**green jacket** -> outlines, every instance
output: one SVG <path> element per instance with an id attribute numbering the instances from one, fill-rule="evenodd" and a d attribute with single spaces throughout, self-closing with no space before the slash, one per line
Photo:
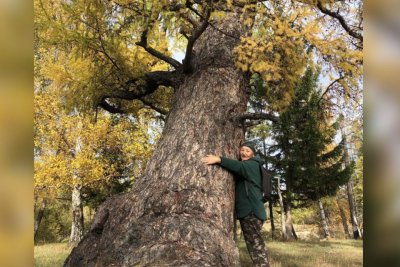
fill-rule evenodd
<path id="1" fill-rule="evenodd" d="M 233 160 L 222 156 L 220 166 L 234 174 L 236 181 L 235 206 L 236 212 L 236 217 L 239 219 L 243 218 L 248 215 L 253 214 L 263 221 L 266 221 L 266 214 L 263 201 L 262 202 L 261 183 L 260 163 L 262 165 L 262 161 L 259 157 L 254 157 L 248 160 L 244 161 Z M 259 186 L 258 188 L 255 184 Z"/>

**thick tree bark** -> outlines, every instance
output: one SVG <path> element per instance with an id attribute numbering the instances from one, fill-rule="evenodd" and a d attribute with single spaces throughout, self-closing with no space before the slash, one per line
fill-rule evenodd
<path id="1" fill-rule="evenodd" d="M 212 28 L 208 28 L 196 43 L 193 58 L 193 73 L 185 78 L 181 86 L 175 90 L 171 111 L 168 115 L 162 136 L 142 177 L 135 184 L 129 193 L 110 198 L 100 208 L 89 232 L 66 260 L 64 266 L 239 266 L 239 255 L 233 237 L 234 181 L 231 174 L 217 166 L 207 166 L 202 164 L 200 158 L 210 153 L 234 157 L 244 136 L 243 128 L 234 120 L 229 119 L 232 114 L 245 112 L 248 95 L 244 89 L 248 84 L 248 79 L 234 67 L 232 50 L 236 44 L 236 39 L 226 37 Z M 224 31 L 239 36 L 241 29 L 239 24 L 227 19 L 224 23 Z"/>
<path id="2" fill-rule="evenodd" d="M 324 237 L 326 238 L 330 237 L 330 233 L 329 228 L 326 217 L 324 209 L 323 204 L 320 198 L 319 197 L 318 202 L 321 222 L 324 233 Z"/>
<path id="3" fill-rule="evenodd" d="M 43 218 L 45 210 L 47 204 L 47 200 L 45 199 L 43 199 L 40 205 L 39 209 L 35 218 L 34 227 L 34 243 L 36 244 L 38 240 L 38 230 L 40 226 L 40 224 Z"/>
<path id="4" fill-rule="evenodd" d="M 336 199 L 336 200 L 339 210 L 342 222 L 343 228 L 345 235 L 346 238 L 350 237 L 349 229 L 347 223 L 346 215 L 344 210 L 340 202 L 339 196 L 337 194 Z"/>
<path id="5" fill-rule="evenodd" d="M 83 237 L 84 227 L 83 206 L 82 201 L 81 190 L 81 186 L 76 184 L 73 188 L 72 195 L 72 221 L 71 232 L 69 242 L 71 245 L 76 244 L 81 241 Z"/>

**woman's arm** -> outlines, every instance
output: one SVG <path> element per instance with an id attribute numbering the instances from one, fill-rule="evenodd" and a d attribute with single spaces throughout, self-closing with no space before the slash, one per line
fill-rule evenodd
<path id="1" fill-rule="evenodd" d="M 219 156 L 213 155 L 210 154 L 205 157 L 203 157 L 201 161 L 207 165 L 218 164 L 221 162 L 221 158 Z"/>
<path id="2" fill-rule="evenodd" d="M 244 174 L 243 162 L 241 161 L 231 159 L 214 155 L 210 154 L 212 155 L 207 155 L 206 157 L 202 158 L 202 162 L 208 165 L 218 164 L 222 167 L 231 172 L 237 175 L 239 175 L 243 176 Z"/>

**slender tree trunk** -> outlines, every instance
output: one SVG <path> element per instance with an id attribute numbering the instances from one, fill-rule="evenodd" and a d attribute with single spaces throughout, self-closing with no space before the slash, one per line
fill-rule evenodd
<path id="1" fill-rule="evenodd" d="M 232 118 L 232 114 L 245 112 L 249 96 L 244 89 L 248 86 L 248 79 L 235 68 L 232 53 L 238 39 L 226 37 L 219 31 L 209 27 L 196 43 L 193 61 L 194 73 L 189 76 L 185 76 L 180 87 L 175 90 L 171 110 L 168 115 L 162 136 L 150 160 L 142 177 L 137 180 L 129 193 L 110 198 L 99 209 L 89 232 L 66 260 L 65 266 L 239 266 L 239 254 L 233 238 L 234 180 L 232 175 L 218 166 L 207 166 L 201 163 L 201 158 L 209 153 L 213 153 L 233 158 L 244 138 L 243 126 Z M 232 35 L 239 36 L 240 25 L 227 18 L 220 27 Z"/>
<path id="2" fill-rule="evenodd" d="M 270 199 L 270 201 L 268 201 L 269 210 L 269 214 L 271 227 L 271 236 L 273 240 L 275 237 L 275 228 L 273 214 L 273 203 Z M 263 142 L 263 149 L 264 155 L 267 155 L 266 146 L 265 138 L 264 137 L 262 144 Z"/>
<path id="3" fill-rule="evenodd" d="M 321 222 L 324 233 L 324 237 L 326 238 L 330 237 L 330 233 L 329 228 L 327 221 L 323 204 L 320 198 L 318 198 L 318 203 L 319 207 L 320 215 Z"/>
<path id="4" fill-rule="evenodd" d="M 283 199 L 280 187 L 281 185 L 280 181 L 280 177 L 278 175 L 278 182 L 277 189 L 278 193 L 279 201 L 281 212 L 281 228 L 282 236 L 284 240 L 288 240 L 288 237 L 286 232 L 285 221 L 285 215 L 284 208 Z"/>
<path id="5" fill-rule="evenodd" d="M 349 205 L 350 213 L 350 221 L 352 225 L 353 233 L 353 238 L 356 239 L 360 238 L 361 237 L 360 230 L 358 224 L 355 207 L 354 205 L 353 194 L 352 185 L 350 180 L 347 184 L 347 193 Z"/>
<path id="6" fill-rule="evenodd" d="M 291 240 L 295 239 L 297 240 L 298 238 L 293 225 L 293 222 L 291 214 L 291 204 L 290 200 L 287 200 L 285 207 L 286 218 L 285 225 L 287 237 L 287 240 Z"/>
<path id="7" fill-rule="evenodd" d="M 336 201 L 338 206 L 341 218 L 344 231 L 345 235 L 346 238 L 350 237 L 349 229 L 347 223 L 346 215 L 344 210 L 340 202 L 339 196 L 337 194 L 336 199 Z"/>
<path id="8" fill-rule="evenodd" d="M 350 214 L 350 221 L 352 225 L 353 235 L 353 239 L 357 239 L 361 237 L 361 233 L 359 227 L 357 219 L 356 211 L 354 203 L 353 194 L 353 189 L 351 179 L 349 180 L 346 187 L 347 189 L 347 194 L 349 206 Z M 347 167 L 350 163 L 350 158 L 347 146 L 347 142 L 346 137 L 345 137 L 344 141 L 345 151 L 344 150 L 345 156 L 345 161 Z M 342 135 L 346 136 L 344 133 L 342 128 Z"/>
<path id="9" fill-rule="evenodd" d="M 38 230 L 44 214 L 47 203 L 47 200 L 45 199 L 43 199 L 40 205 L 39 209 L 35 218 L 34 227 L 34 243 L 36 244 L 38 240 Z"/>
<path id="10" fill-rule="evenodd" d="M 276 238 L 275 237 L 275 231 L 276 231 L 274 222 L 273 209 L 273 202 L 271 201 L 270 200 L 268 204 L 269 206 L 270 219 L 271 227 L 271 231 L 272 239 Z"/>
<path id="11" fill-rule="evenodd" d="M 76 184 L 73 188 L 72 195 L 72 221 L 71 232 L 69 242 L 71 244 L 75 244 L 80 242 L 83 237 L 84 227 L 83 206 L 82 201 L 81 190 L 81 186 Z"/>

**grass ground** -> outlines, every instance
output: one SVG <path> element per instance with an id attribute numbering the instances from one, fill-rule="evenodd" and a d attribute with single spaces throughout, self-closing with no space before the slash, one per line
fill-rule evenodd
<path id="1" fill-rule="evenodd" d="M 302 241 L 300 240 L 291 242 L 269 241 L 265 243 L 269 253 L 271 261 L 271 267 L 335 267 L 349 267 L 362 266 L 362 257 L 363 253 L 362 248 L 363 244 L 361 240 L 336 240 L 314 241 Z M 242 239 L 238 243 L 240 254 L 240 258 L 242 267 L 249 267 L 253 266 L 247 251 L 246 246 Z"/>
<path id="2" fill-rule="evenodd" d="M 266 241 L 266 245 L 271 259 L 271 267 L 337 267 L 349 267 L 362 266 L 362 246 L 363 244 L 361 240 L 336 240 L 314 241 L 299 241 L 290 242 L 270 241 Z M 66 243 L 54 243 L 35 246 L 34 253 L 34 262 L 36 267 L 56 267 L 61 266 L 71 250 Z M 244 241 L 240 240 L 238 243 L 242 267 L 248 267 L 253 266 L 247 251 Z"/>
<path id="3" fill-rule="evenodd" d="M 34 267 L 57 267 L 62 266 L 64 261 L 70 253 L 71 249 L 67 243 L 52 243 L 48 244 L 38 245 L 34 247 Z"/>

